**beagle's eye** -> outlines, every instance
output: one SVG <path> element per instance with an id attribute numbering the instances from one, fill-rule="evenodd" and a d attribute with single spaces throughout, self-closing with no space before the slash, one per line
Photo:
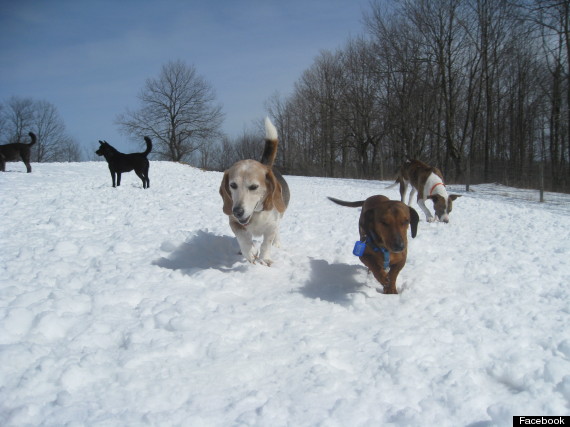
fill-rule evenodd
<path id="1" fill-rule="evenodd" d="M 252 186 L 251 184 L 248 188 L 250 191 L 254 191 L 258 189 L 259 185 L 253 184 Z"/>
<path id="2" fill-rule="evenodd" d="M 231 188 L 233 189 L 237 189 L 238 185 L 234 182 L 233 181 L 230 185 Z"/>

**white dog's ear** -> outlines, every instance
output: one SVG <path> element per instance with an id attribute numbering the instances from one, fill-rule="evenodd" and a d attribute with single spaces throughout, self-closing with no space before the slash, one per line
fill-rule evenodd
<path id="1" fill-rule="evenodd" d="M 223 213 L 229 216 L 232 215 L 232 211 L 233 203 L 230 192 L 229 185 L 229 176 L 228 171 L 226 171 L 220 186 L 219 192 L 223 200 Z"/>
<path id="2" fill-rule="evenodd" d="M 282 188 L 280 184 L 271 170 L 268 170 L 266 176 L 267 190 L 267 194 L 263 205 L 263 209 L 267 211 L 273 209 L 273 206 L 279 212 L 281 213 L 285 212 L 286 208 L 283 198 L 282 193 Z"/>

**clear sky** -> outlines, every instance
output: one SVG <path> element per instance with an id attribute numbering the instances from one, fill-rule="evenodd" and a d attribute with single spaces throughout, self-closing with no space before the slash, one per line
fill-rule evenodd
<path id="1" fill-rule="evenodd" d="M 5 101 L 12 95 L 48 101 L 56 106 L 65 122 L 68 133 L 83 146 L 92 147 L 101 138 L 126 151 L 135 147 L 120 133 L 115 121 L 118 114 L 139 107 L 138 95 L 148 78 L 158 77 L 162 66 L 171 60 L 181 60 L 194 67 L 213 87 L 225 114 L 223 131 L 235 138 L 255 121 L 265 116 L 264 102 L 277 92 L 285 96 L 291 93 L 294 83 L 312 63 L 321 50 L 334 50 L 343 46 L 348 39 L 364 32 L 363 13 L 369 10 L 369 0 L 247 0 L 225 1 L 165 0 L 157 1 L 135 0 L 0 0 L 0 100 Z"/>

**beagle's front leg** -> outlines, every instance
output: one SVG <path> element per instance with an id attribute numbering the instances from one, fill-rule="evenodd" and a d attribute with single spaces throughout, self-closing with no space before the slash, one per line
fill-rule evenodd
<path id="1" fill-rule="evenodd" d="M 264 265 L 271 266 L 272 262 L 273 262 L 270 258 L 271 248 L 274 242 L 278 235 L 277 229 L 273 229 L 263 234 L 263 241 L 260 247 L 259 258 L 260 263 Z"/>
<path id="2" fill-rule="evenodd" d="M 230 226 L 234 233 L 238 242 L 240 250 L 243 255 L 250 263 L 254 263 L 257 255 L 253 242 L 253 235 L 242 226 L 230 220 Z"/>

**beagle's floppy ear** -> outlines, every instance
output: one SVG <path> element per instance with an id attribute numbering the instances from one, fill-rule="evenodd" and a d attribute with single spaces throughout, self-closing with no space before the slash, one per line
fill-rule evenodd
<path id="1" fill-rule="evenodd" d="M 417 234 L 418 225 L 419 221 L 419 216 L 416 210 L 408 206 L 408 208 L 410 212 L 410 218 L 411 234 L 412 238 L 415 238 Z"/>
<path id="2" fill-rule="evenodd" d="M 228 171 L 224 172 L 224 176 L 220 186 L 219 192 L 223 200 L 223 213 L 229 216 L 232 215 L 232 211 L 233 203 L 229 187 L 229 175 Z"/>
<path id="3" fill-rule="evenodd" d="M 269 169 L 266 174 L 267 192 L 265 199 L 263 203 L 263 210 L 267 211 L 275 208 L 278 212 L 283 213 L 285 212 L 286 208 L 282 193 L 282 189 L 281 185 L 276 178 L 271 169 Z"/>

